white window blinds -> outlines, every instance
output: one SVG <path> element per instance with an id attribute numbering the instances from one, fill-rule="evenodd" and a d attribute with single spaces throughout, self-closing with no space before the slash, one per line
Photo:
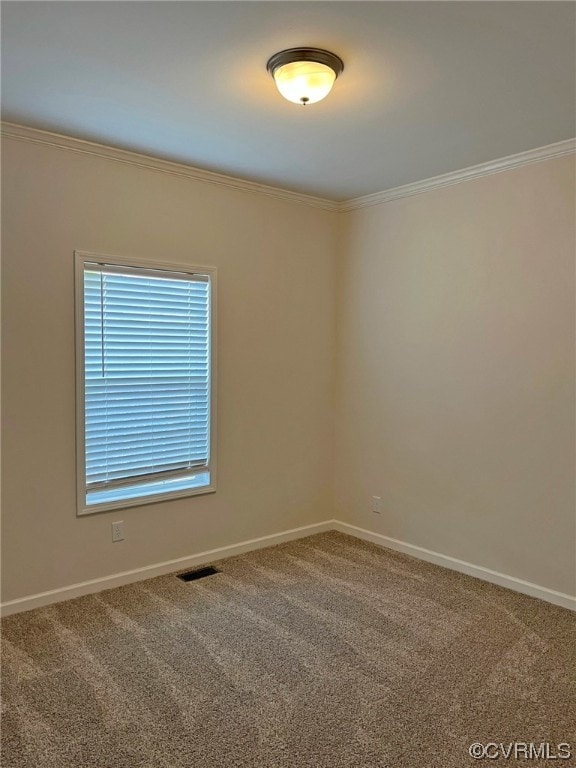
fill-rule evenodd
<path id="1" fill-rule="evenodd" d="M 125 485 L 131 486 L 169 479 L 176 479 L 210 469 L 210 280 L 209 276 L 91 263 L 84 263 L 85 430 L 86 480 L 87 494 Z"/>

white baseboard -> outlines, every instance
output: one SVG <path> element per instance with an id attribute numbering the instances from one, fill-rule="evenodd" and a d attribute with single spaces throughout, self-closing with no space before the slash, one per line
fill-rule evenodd
<path id="1" fill-rule="evenodd" d="M 343 522 L 334 520 L 333 525 L 334 529 L 381 546 L 389 548 L 428 562 L 475 577 L 480 579 L 545 601 L 576 612 L 576 597 L 507 575 L 411 544 Z"/>
<path id="2" fill-rule="evenodd" d="M 168 561 L 83 582 L 6 602 L 0 605 L 1 616 L 5 616 L 26 611 L 108 589 L 121 586 L 248 552 L 332 530 L 338 531 L 412 556 L 548 602 L 576 612 L 576 597 L 541 586 L 411 544 L 337 520 L 328 520 L 318 523 L 300 527 Z"/>
<path id="3" fill-rule="evenodd" d="M 5 616 L 26 611 L 97 592 L 121 586 L 192 567 L 201 565 L 262 548 L 273 546 L 278 544 L 334 529 L 333 521 L 325 521 L 320 523 L 304 526 L 195 554 L 87 581 L 13 600 L 0 604 L 1 615 Z"/>

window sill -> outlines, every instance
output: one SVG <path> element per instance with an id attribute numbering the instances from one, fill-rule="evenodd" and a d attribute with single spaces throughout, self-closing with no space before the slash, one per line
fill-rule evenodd
<path id="1" fill-rule="evenodd" d="M 130 507 L 162 502 L 185 497 L 212 493 L 216 491 L 213 473 L 206 472 L 188 480 L 189 485 L 172 489 L 168 488 L 170 484 L 182 486 L 184 481 L 167 481 L 152 483 L 148 486 L 118 488 L 106 491 L 92 492 L 90 502 L 86 502 L 86 494 L 82 494 L 82 499 L 79 504 L 77 516 L 81 516 Z"/>

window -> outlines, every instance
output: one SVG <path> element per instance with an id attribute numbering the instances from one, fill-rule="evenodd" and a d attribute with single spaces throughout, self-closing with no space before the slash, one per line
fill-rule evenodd
<path id="1" fill-rule="evenodd" d="M 78 515 L 201 493 L 215 491 L 214 432 L 215 426 L 214 319 L 216 269 L 156 264 L 76 253 L 77 344 L 77 375 Z"/>

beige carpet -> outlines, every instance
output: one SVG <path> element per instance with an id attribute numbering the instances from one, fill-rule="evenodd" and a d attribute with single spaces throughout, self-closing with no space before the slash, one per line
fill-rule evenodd
<path id="1" fill-rule="evenodd" d="M 330 533 L 221 561 L 222 573 L 191 584 L 166 576 L 7 618 L 3 622 L 3 768 L 250 768 L 461 768 L 468 765 L 576 765 L 576 760 L 472 760 L 466 753 L 471 742 L 573 742 L 575 754 L 574 709 L 576 648 L 575 619 L 571 612 L 339 534 Z"/>

